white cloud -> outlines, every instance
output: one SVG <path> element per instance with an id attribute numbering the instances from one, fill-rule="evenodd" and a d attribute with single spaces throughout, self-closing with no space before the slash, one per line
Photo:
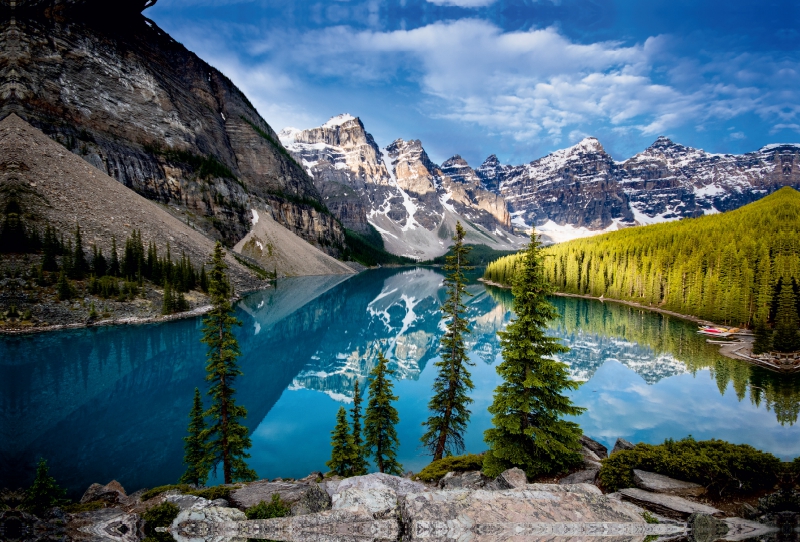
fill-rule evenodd
<path id="1" fill-rule="evenodd" d="M 611 41 L 582 44 L 571 40 L 554 28 L 507 32 L 484 20 L 464 19 L 451 22 L 439 22 L 411 30 L 375 31 L 340 26 L 304 31 L 241 27 L 229 29 L 229 43 L 240 49 L 239 56 L 219 51 L 220 28 L 215 28 L 213 44 L 191 45 L 233 78 L 254 101 L 266 118 L 304 127 L 309 116 L 300 103 L 296 90 L 313 81 L 332 88 L 347 87 L 378 88 L 397 84 L 417 86 L 429 99 L 412 98 L 425 115 L 476 124 L 490 132 L 525 142 L 544 139 L 557 144 L 601 124 L 621 133 L 637 132 L 648 136 L 660 135 L 682 126 L 705 126 L 753 112 L 779 129 L 794 129 L 800 116 L 800 71 L 790 59 L 778 60 L 746 54 L 723 56 L 705 61 L 673 57 L 670 36 L 656 36 L 634 45 Z M 490 0 L 434 0 L 474 5 L 485 4 Z"/>

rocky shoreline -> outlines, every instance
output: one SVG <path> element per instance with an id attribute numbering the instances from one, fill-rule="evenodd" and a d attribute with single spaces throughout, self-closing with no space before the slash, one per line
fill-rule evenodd
<path id="1" fill-rule="evenodd" d="M 596 479 L 600 463 L 607 455 L 604 445 L 583 437 L 584 468 L 553 483 L 530 483 L 522 470 L 513 468 L 491 479 L 479 471 L 450 472 L 440 479 L 424 483 L 409 472 L 404 478 L 378 473 L 346 478 L 315 472 L 300 480 L 275 479 L 203 489 L 190 486 L 168 486 L 127 494 L 118 482 L 91 485 L 70 512 L 55 508 L 43 520 L 13 508 L 0 513 L 0 535 L 14 530 L 17 535 L 8 540 L 78 542 L 164 542 L 173 539 L 179 542 L 241 542 L 260 539 L 300 542 L 410 541 L 529 542 L 544 540 L 572 542 L 602 539 L 632 542 L 691 540 L 695 542 L 758 540 L 798 540 L 797 513 L 779 511 L 782 502 L 796 502 L 800 496 L 793 489 L 788 497 L 781 492 L 759 499 L 758 506 L 740 505 L 741 518 L 704 500 L 705 487 L 643 471 L 634 471 L 635 487 L 604 494 Z M 264 516 L 252 511 L 269 503 L 279 502 L 282 513 Z M 612 452 L 634 446 L 620 439 Z"/>

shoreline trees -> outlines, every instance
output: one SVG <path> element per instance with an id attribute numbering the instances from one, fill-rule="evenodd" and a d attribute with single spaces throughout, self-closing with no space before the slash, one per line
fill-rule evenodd
<path id="1" fill-rule="evenodd" d="M 431 453 L 434 461 L 440 460 L 445 455 L 454 455 L 464 451 L 464 437 L 470 417 L 470 411 L 467 406 L 474 401 L 467 394 L 474 388 L 468 366 L 475 365 L 469 361 L 463 338 L 471 332 L 468 321 L 464 316 L 466 309 L 462 298 L 470 295 L 466 290 L 466 278 L 463 272 L 473 268 L 469 266 L 467 258 L 471 247 L 464 246 L 465 231 L 458 221 L 451 255 L 447 256 L 444 270 L 450 272 L 444 281 L 448 294 L 441 310 L 443 320 L 447 322 L 447 330 L 441 341 L 440 350 L 440 360 L 435 363 L 438 373 L 433 386 L 433 395 L 428 405 L 431 415 L 423 424 L 427 429 L 421 439 L 423 446 Z"/>

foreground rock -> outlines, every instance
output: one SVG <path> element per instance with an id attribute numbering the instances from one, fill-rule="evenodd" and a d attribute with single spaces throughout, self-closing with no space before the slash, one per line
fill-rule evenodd
<path id="1" fill-rule="evenodd" d="M 399 477 L 389 475 L 382 473 L 373 473 L 367 475 L 348 478 L 340 482 L 337 487 L 337 492 L 342 492 L 348 489 L 375 490 L 382 490 L 391 489 L 398 497 L 403 497 L 408 494 L 413 493 L 419 493 L 429 489 L 423 484 Z"/>
<path id="2" fill-rule="evenodd" d="M 228 509 L 210 508 L 205 510 L 181 512 L 172 524 L 171 533 L 177 542 L 219 541 L 236 542 L 248 539 L 261 539 L 296 542 L 347 541 L 357 539 L 379 541 L 398 540 L 400 533 L 397 519 L 374 520 L 370 514 L 360 514 L 345 510 L 333 510 L 309 515 L 261 520 L 243 521 L 241 512 L 230 513 Z"/>
<path id="3" fill-rule="evenodd" d="M 619 491 L 623 498 L 643 507 L 663 515 L 670 518 L 685 519 L 691 515 L 696 513 L 714 516 L 722 516 L 723 512 L 713 507 L 688 500 L 678 496 L 653 493 L 637 488 L 627 488 Z"/>
<path id="4" fill-rule="evenodd" d="M 599 534 L 622 536 L 632 536 L 646 534 L 680 534 L 684 527 L 672 525 L 650 525 L 631 507 L 598 494 L 589 486 L 567 486 L 532 484 L 526 489 L 493 491 L 477 490 L 436 491 L 407 496 L 401 503 L 401 518 L 407 540 L 435 539 L 440 540 L 501 540 L 512 537 L 575 536 L 589 536 Z"/>
<path id="5" fill-rule="evenodd" d="M 705 493 L 705 488 L 699 484 L 677 480 L 666 476 L 636 469 L 633 469 L 634 481 L 637 487 L 644 490 L 657 493 L 682 496 L 699 496 Z"/>
<path id="6" fill-rule="evenodd" d="M 583 484 L 581 483 L 594 484 L 598 477 L 599 469 L 595 468 L 591 468 L 589 469 L 581 470 L 573 473 L 560 480 L 559 485 Z"/>
<path id="7" fill-rule="evenodd" d="M 231 493 L 231 501 L 233 505 L 243 509 L 249 508 L 258 504 L 263 501 L 269 503 L 274 495 L 278 495 L 282 501 L 291 506 L 291 515 L 296 516 L 320 512 L 331 508 L 331 498 L 325 490 L 315 483 L 308 484 L 284 482 L 257 481 Z"/>
<path id="8" fill-rule="evenodd" d="M 618 438 L 612 450 L 611 455 L 619 451 L 628 450 L 632 450 L 635 446 L 634 444 L 622 438 Z"/>

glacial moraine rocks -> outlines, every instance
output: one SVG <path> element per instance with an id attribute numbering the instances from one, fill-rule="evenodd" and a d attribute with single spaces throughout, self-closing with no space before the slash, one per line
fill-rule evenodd
<path id="1" fill-rule="evenodd" d="M 633 469 L 634 483 L 641 489 L 651 492 L 682 496 L 699 496 L 705 493 L 705 488 L 699 484 L 677 480 L 666 476 L 636 469 Z"/>

